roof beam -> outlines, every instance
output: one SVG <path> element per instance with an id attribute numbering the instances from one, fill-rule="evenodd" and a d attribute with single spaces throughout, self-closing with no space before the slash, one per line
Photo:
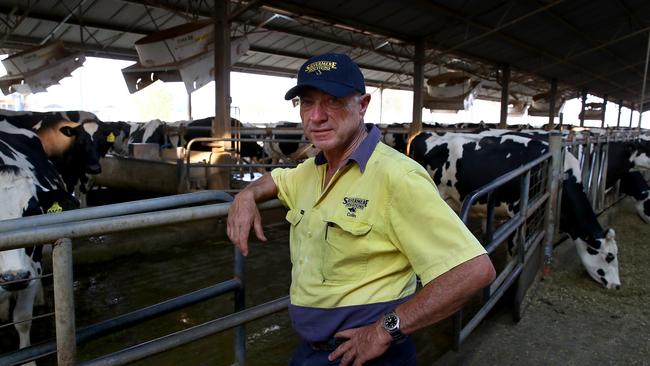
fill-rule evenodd
<path id="1" fill-rule="evenodd" d="M 82 26 L 86 27 L 119 32 L 125 32 L 141 34 L 145 35 L 151 32 L 151 30 L 147 29 L 133 27 L 129 28 L 121 27 L 108 23 L 100 22 L 92 22 L 84 21 Z M 48 13 L 42 13 L 31 11 L 28 17 L 39 20 L 57 23 L 64 21 L 61 17 L 55 16 Z M 70 25 L 81 26 L 77 19 L 68 19 L 64 22 Z M 0 13 L 7 13 L 12 9 L 8 7 L 0 5 Z M 23 11 L 23 9 L 19 8 Z"/>
<path id="2" fill-rule="evenodd" d="M 314 55 L 308 54 L 299 53 L 283 51 L 251 45 L 250 48 L 251 51 L 281 56 L 294 58 L 303 60 L 307 60 Z M 365 69 L 372 71 L 382 72 L 389 73 L 401 73 L 400 70 L 385 68 L 370 66 L 372 65 L 360 64 L 358 63 L 359 67 Z M 297 73 L 293 70 L 293 77 Z"/>
<path id="3" fill-rule="evenodd" d="M 102 48 L 104 47 L 65 41 L 65 48 L 71 50 L 82 52 L 84 52 L 86 56 L 90 56 L 117 59 L 131 61 L 138 61 L 138 56 L 135 49 L 111 48 Z M 37 46 L 40 44 L 40 39 L 30 37 L 16 36 L 10 36 L 5 43 L 6 47 L 18 49 L 25 49 Z"/>
<path id="4" fill-rule="evenodd" d="M 507 34 L 501 31 L 496 31 L 494 34 L 521 49 L 526 50 L 532 54 L 539 55 L 552 59 L 593 77 L 599 79 L 616 87 L 621 90 L 631 92 L 628 89 L 612 80 L 607 79 L 600 76 L 595 72 L 584 66 L 567 60 L 564 60 L 560 57 L 549 52 L 530 45 L 518 38 Z M 428 1 L 418 0 L 417 3 L 434 11 L 439 11 L 453 17 L 459 18 L 469 25 L 484 31 L 491 31 L 490 27 L 478 22 L 470 20 L 465 17 L 460 13 L 440 4 L 434 3 Z M 545 77 L 550 79 L 555 75 L 547 75 Z"/>
<path id="5" fill-rule="evenodd" d="M 467 45 L 475 42 L 512 25 L 539 13 L 547 10 L 555 6 L 564 1 L 565 0 L 555 0 L 555 1 L 540 7 L 528 13 L 497 26 L 477 36 L 473 37 L 453 46 L 442 51 L 428 58 L 427 62 L 431 60 L 435 57 L 439 57 L 461 48 Z"/>
<path id="6" fill-rule="evenodd" d="M 560 23 L 569 30 L 583 39 L 587 40 L 592 46 L 597 47 L 601 46 L 602 43 L 594 39 L 577 28 L 563 17 L 563 16 L 553 9 L 549 9 L 546 13 L 547 15 Z M 618 63 L 624 66 L 629 65 L 626 61 L 621 60 L 615 53 L 605 47 L 601 49 L 610 56 Z M 539 0 L 534 0 L 538 7 L 544 4 Z M 638 77 L 642 77 L 642 73 L 638 73 Z M 550 67 L 549 65 L 544 67 Z"/>

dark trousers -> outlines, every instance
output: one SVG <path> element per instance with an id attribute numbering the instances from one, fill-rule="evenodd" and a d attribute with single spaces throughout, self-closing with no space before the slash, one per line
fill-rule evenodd
<path id="1" fill-rule="evenodd" d="M 410 337 L 406 337 L 404 341 L 398 344 L 392 344 L 383 355 L 373 360 L 367 362 L 363 365 L 370 366 L 416 366 L 416 352 L 414 343 Z M 289 362 L 289 366 L 333 366 L 340 365 L 340 359 L 335 360 L 330 362 L 327 357 L 335 348 L 332 341 L 332 347 L 325 349 L 319 346 L 317 350 L 309 343 L 305 341 L 301 341 Z"/>

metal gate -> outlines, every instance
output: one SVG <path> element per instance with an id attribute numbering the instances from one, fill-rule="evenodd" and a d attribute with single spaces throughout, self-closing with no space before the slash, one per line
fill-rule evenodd
<path id="1" fill-rule="evenodd" d="M 485 237 L 481 241 L 489 255 L 493 255 L 497 249 L 511 242 L 512 246 L 508 252 L 512 254 L 504 265 L 497 267 L 497 279 L 482 291 L 482 307 L 465 323 L 462 309 L 453 316 L 454 334 L 453 348 L 458 351 L 462 343 L 485 317 L 507 290 L 515 285 L 514 313 L 515 321 L 521 317 L 521 305 L 526 291 L 542 264 L 542 248 L 551 245 L 555 230 L 557 200 L 559 184 L 561 177 L 561 137 L 553 135 L 550 138 L 550 151 L 529 163 L 498 178 L 487 185 L 473 192 L 463 202 L 460 217 L 467 225 L 471 208 L 481 197 L 487 197 L 487 210 Z M 494 192 L 513 180 L 518 180 L 520 196 L 518 211 L 511 217 L 497 226 Z"/>

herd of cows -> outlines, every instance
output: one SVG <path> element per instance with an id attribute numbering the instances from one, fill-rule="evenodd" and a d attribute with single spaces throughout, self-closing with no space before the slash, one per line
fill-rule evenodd
<path id="1" fill-rule="evenodd" d="M 33 215 L 54 213 L 79 207 L 79 199 L 73 193 L 76 187 L 86 190 L 90 175 L 101 173 L 100 158 L 107 154 L 128 155 L 130 143 L 146 142 L 159 144 L 160 148 L 182 146 L 194 137 L 209 136 L 212 117 L 174 126 L 157 120 L 146 123 L 103 122 L 89 112 L 16 112 L 0 110 L 0 199 L 3 203 L 0 220 L 4 220 Z M 409 142 L 405 133 L 384 131 L 384 142 L 409 155 L 425 167 L 435 182 L 442 197 L 457 209 L 468 194 L 503 174 L 527 163 L 549 151 L 548 133 L 542 130 L 520 129 L 499 130 L 482 124 L 470 126 L 452 126 L 456 128 L 477 127 L 470 132 L 423 132 Z M 579 161 L 569 152 L 564 156 L 564 175 L 562 182 L 560 229 L 572 237 L 587 273 L 605 288 L 619 288 L 618 252 L 614 229 L 602 228 L 583 188 Z M 30 330 L 33 304 L 42 300 L 41 271 L 41 246 L 0 252 L 0 319 L 9 319 L 10 298 L 14 297 L 13 318 L 20 339 L 20 348 L 30 345 Z M 635 199 L 638 214 L 645 223 L 650 223 L 650 188 L 639 170 L 650 169 L 650 139 L 642 137 L 630 141 L 610 142 L 606 186 L 611 189 L 619 181 L 621 192 Z M 315 149 L 299 134 L 278 133 L 274 137 L 295 142 L 264 143 L 249 141 L 240 143 L 241 157 L 250 162 L 271 161 L 296 161 L 315 154 Z M 504 213 L 511 215 L 517 210 L 519 187 L 506 185 L 494 194 Z M 233 118 L 233 129 L 248 127 Z M 297 128 L 297 124 L 284 123 L 274 127 Z M 242 134 L 240 138 L 255 138 L 259 136 Z"/>

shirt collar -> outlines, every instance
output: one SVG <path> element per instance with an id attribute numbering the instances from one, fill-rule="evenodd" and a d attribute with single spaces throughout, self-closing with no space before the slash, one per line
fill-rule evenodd
<path id="1" fill-rule="evenodd" d="M 351 155 L 346 164 L 350 164 L 353 160 L 358 164 L 361 172 L 363 173 L 370 157 L 381 137 L 381 131 L 373 124 L 370 123 L 365 125 L 368 134 L 358 147 Z M 321 165 L 327 163 L 324 153 L 320 151 L 315 158 L 315 165 Z"/>

